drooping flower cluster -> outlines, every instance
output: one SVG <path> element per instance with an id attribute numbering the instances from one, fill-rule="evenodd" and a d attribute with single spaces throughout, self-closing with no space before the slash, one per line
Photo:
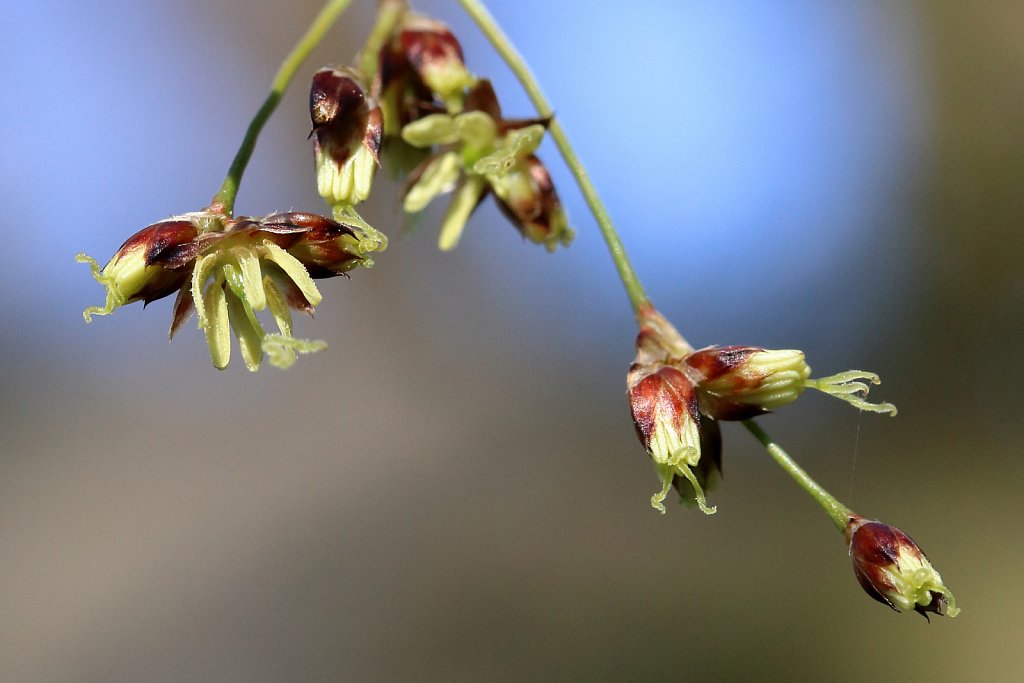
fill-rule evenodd
<path id="1" fill-rule="evenodd" d="M 863 398 L 869 388 L 862 380 L 878 383 L 876 374 L 855 371 L 817 380 L 810 379 L 810 369 L 801 350 L 773 350 L 745 346 L 709 347 L 695 351 L 669 322 L 652 307 L 641 312 L 636 356 L 627 375 L 627 390 L 633 421 L 642 444 L 652 459 L 662 487 L 651 499 L 652 506 L 665 513 L 663 502 L 672 486 L 682 491 L 685 481 L 692 485 L 694 502 L 708 515 L 716 511 L 706 503 L 705 492 L 715 473 L 720 471 L 721 441 L 718 421 L 744 420 L 764 414 L 796 400 L 806 388 L 811 387 L 845 400 L 862 409 L 895 414 L 897 409 L 890 404 L 869 404 Z"/>
<path id="2" fill-rule="evenodd" d="M 853 514 L 848 521 L 845 532 L 856 578 L 868 595 L 898 612 L 912 609 L 928 619 L 928 612 L 953 618 L 959 613 L 953 594 L 944 584 L 940 574 L 936 571 L 920 548 L 907 534 L 892 526 Z"/>
<path id="3" fill-rule="evenodd" d="M 80 253 L 76 260 L 90 264 L 94 278 L 107 289 L 105 306 L 87 308 L 83 314 L 87 323 L 93 315 L 108 315 L 121 306 L 140 300 L 147 304 L 177 291 L 170 330 L 171 338 L 193 312 L 197 312 L 199 327 L 204 331 L 214 366 L 223 370 L 231 356 L 230 332 L 234 330 L 244 362 L 250 371 L 258 370 L 265 353 L 275 367 L 288 368 L 299 354 L 324 349 L 324 342 L 293 338 L 290 308 L 310 314 L 323 298 L 312 279 L 342 275 L 358 266 L 372 266 L 371 253 L 383 248 L 375 231 L 367 233 L 359 224 L 347 224 L 309 213 L 276 213 L 263 218 L 230 218 L 209 210 L 176 216 L 147 227 L 130 237 L 102 269 L 95 259 Z M 268 309 L 279 331 L 267 334 L 256 314 Z"/>
<path id="4" fill-rule="evenodd" d="M 439 245 L 442 250 L 454 249 L 471 214 L 489 193 L 493 193 L 501 210 L 525 238 L 553 250 L 572 241 L 573 233 L 546 167 L 534 153 L 543 139 L 548 120 L 505 120 L 490 81 L 476 78 L 466 69 L 460 44 L 445 24 L 405 11 L 381 51 L 377 78 L 384 123 L 385 147 L 398 165 L 411 158 L 419 162 L 410 174 L 403 205 L 407 213 L 419 213 L 441 194 L 454 193 L 440 231 Z"/>

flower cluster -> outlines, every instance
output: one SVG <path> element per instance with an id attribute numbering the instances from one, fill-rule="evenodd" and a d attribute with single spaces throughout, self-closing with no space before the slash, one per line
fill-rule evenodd
<path id="1" fill-rule="evenodd" d="M 87 308 L 83 314 L 87 323 L 93 315 L 108 315 L 121 306 L 140 300 L 147 304 L 177 291 L 170 330 L 171 338 L 194 311 L 205 334 L 214 366 L 223 370 L 231 356 L 230 333 L 233 329 L 244 361 L 249 371 L 257 371 L 265 353 L 273 365 L 284 368 L 293 364 L 297 353 L 309 353 L 326 347 L 323 342 L 293 338 L 290 308 L 310 314 L 323 298 L 312 279 L 342 275 L 358 266 L 372 266 L 371 253 L 384 247 L 377 232 L 357 223 L 347 224 L 309 213 L 277 213 L 261 218 L 229 218 L 212 210 L 176 216 L 149 226 L 130 237 L 102 269 L 95 259 L 80 253 L 76 260 L 90 264 L 94 278 L 106 288 L 106 304 Z M 268 309 L 279 332 L 266 333 L 256 314 Z"/>
<path id="2" fill-rule="evenodd" d="M 466 69 L 460 44 L 444 23 L 405 11 L 378 56 L 379 71 L 376 81 L 380 90 L 386 149 L 395 150 L 393 157 L 400 166 L 403 159 L 416 159 L 419 163 L 412 169 L 402 205 L 408 214 L 424 210 L 439 194 L 454 194 L 442 223 L 438 246 L 445 251 L 455 247 L 471 214 L 489 193 L 494 195 L 501 210 L 525 238 L 553 250 L 572 241 L 573 233 L 546 167 L 534 153 L 542 141 L 548 121 L 541 119 L 512 120 L 503 118 L 498 100 L 489 81 L 476 78 Z"/>
<path id="3" fill-rule="evenodd" d="M 748 346 L 709 347 L 695 351 L 670 323 L 653 308 L 649 307 L 640 313 L 640 330 L 636 342 L 637 353 L 627 375 L 627 391 L 634 424 L 641 442 L 653 461 L 662 487 L 651 499 L 652 506 L 665 513 L 663 502 L 671 486 L 681 490 L 685 479 L 693 488 L 693 499 L 707 515 L 716 511 L 706 503 L 705 491 L 714 474 L 720 471 L 721 441 L 718 421 L 744 420 L 764 414 L 794 401 L 809 387 L 841 398 L 860 408 L 895 415 L 896 409 L 890 404 L 869 404 L 863 398 L 869 387 L 862 380 L 878 383 L 876 374 L 853 371 L 817 380 L 812 379 L 803 352 L 795 350 L 770 350 Z"/>
<path id="4" fill-rule="evenodd" d="M 298 356 L 325 348 L 325 342 L 294 338 L 292 310 L 310 314 L 323 298 L 314 280 L 344 275 L 356 267 L 372 267 L 372 255 L 387 248 L 387 238 L 364 221 L 355 208 L 368 198 L 380 163 L 397 178 L 406 177 L 402 209 L 418 215 L 441 195 L 452 194 L 439 232 L 440 249 L 454 249 L 475 209 L 490 195 L 523 238 L 553 251 L 572 242 L 573 233 L 549 172 L 536 153 L 550 127 L 583 192 L 592 200 L 595 191 L 552 118 L 506 119 L 491 82 L 468 71 L 459 41 L 445 24 L 411 11 L 406 0 L 379 0 L 377 20 L 354 67 L 321 67 L 311 79 L 309 106 L 317 188 L 334 218 L 300 212 L 273 213 L 262 218 L 234 217 L 234 199 L 258 135 L 298 66 L 346 3 L 329 3 L 283 66 L 269 96 L 253 120 L 223 184 L 208 208 L 159 221 L 130 236 L 104 267 L 86 254 L 77 254 L 107 291 L 104 305 L 85 309 L 85 322 L 139 300 L 145 305 L 175 293 L 170 337 L 195 313 L 206 339 L 213 365 L 222 370 L 230 362 L 233 335 L 247 369 L 256 371 L 266 356 L 275 367 L 288 368 Z M 605 212 L 590 202 L 639 320 L 636 355 L 627 375 L 627 393 L 636 433 L 654 464 L 660 487 L 650 504 L 663 513 L 670 488 L 709 515 L 716 511 L 705 496 L 721 471 L 721 421 L 743 421 L 774 458 L 818 501 L 845 535 L 857 579 L 870 596 L 894 609 L 957 616 L 954 597 L 918 546 L 900 530 L 853 513 L 815 483 L 752 419 L 796 401 L 808 387 L 836 397 L 862 410 L 896 415 L 896 407 L 865 400 L 878 375 L 855 370 L 813 380 L 803 352 L 746 346 L 713 346 L 695 350 L 646 299 Z M 524 64 L 514 58 L 487 12 L 475 1 L 462 3 L 502 53 L 542 113 L 551 111 Z"/>

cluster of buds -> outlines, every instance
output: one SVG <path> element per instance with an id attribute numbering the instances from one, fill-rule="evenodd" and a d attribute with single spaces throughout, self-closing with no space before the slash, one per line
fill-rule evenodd
<path id="1" fill-rule="evenodd" d="M 230 333 L 233 329 L 247 369 L 257 371 L 265 353 L 276 367 L 286 368 L 295 361 L 297 353 L 309 353 L 326 347 L 323 342 L 293 338 L 291 308 L 310 314 L 323 298 L 312 279 L 341 275 L 358 266 L 372 266 L 371 253 L 383 248 L 377 233 L 357 223 L 347 224 L 309 213 L 276 213 L 263 218 L 229 218 L 217 212 L 205 211 L 181 215 L 150 225 L 129 238 L 102 269 L 94 258 L 79 253 L 77 261 L 90 264 L 94 278 L 106 288 L 106 304 L 87 308 L 82 315 L 88 323 L 94 315 L 106 315 L 131 302 L 144 301 L 144 305 L 177 292 L 170 330 L 171 338 L 194 311 L 205 334 L 214 366 L 221 370 L 230 362 Z M 279 332 L 266 333 L 256 314 L 269 309 Z"/>
<path id="2" fill-rule="evenodd" d="M 653 308 L 649 307 L 640 313 L 640 330 L 636 343 L 637 354 L 627 374 L 627 391 L 634 424 L 641 442 L 653 461 L 662 487 L 651 499 L 652 506 L 665 513 L 663 502 L 671 486 L 683 490 L 683 480 L 688 481 L 694 490 L 691 498 L 708 515 L 716 510 L 706 504 L 705 491 L 713 473 L 720 471 L 721 443 L 718 421 L 744 420 L 764 414 L 796 400 L 806 388 L 814 388 L 847 401 L 863 409 L 895 415 L 896 409 L 890 404 L 869 404 L 863 398 L 869 388 L 862 380 L 878 383 L 877 375 L 855 371 L 821 379 L 810 379 L 810 369 L 801 350 L 774 350 L 745 346 L 712 347 L 694 350 L 670 323 Z"/>
<path id="3" fill-rule="evenodd" d="M 376 83 L 380 93 L 386 148 L 400 150 L 394 156 L 406 159 L 417 157 L 419 162 L 410 174 L 403 205 L 407 213 L 419 213 L 441 194 L 454 193 L 440 232 L 439 245 L 442 250 L 454 249 L 471 214 L 489 193 L 493 193 L 501 210 L 525 238 L 553 250 L 572 241 L 572 230 L 546 167 L 534 154 L 542 140 L 549 121 L 540 119 L 524 120 L 505 120 L 490 82 L 473 76 L 465 66 L 461 46 L 447 25 L 405 10 L 396 23 L 379 56 Z"/>
<path id="4" fill-rule="evenodd" d="M 918 545 L 901 530 L 878 521 L 869 520 L 853 514 L 847 522 L 845 533 L 856 578 L 868 595 L 898 612 L 912 609 L 928 619 L 928 612 L 953 618 L 959 613 L 953 595 Z"/>

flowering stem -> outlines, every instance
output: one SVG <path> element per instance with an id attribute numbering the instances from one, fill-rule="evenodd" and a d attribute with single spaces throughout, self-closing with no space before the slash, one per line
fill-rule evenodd
<path id="1" fill-rule="evenodd" d="M 575 152 L 558 120 L 551 118 L 548 130 L 574 177 L 598 225 L 635 313 L 639 316 L 642 310 L 650 306 L 650 302 L 630 262 L 612 221 L 585 169 Z M 553 109 L 541 90 L 529 67 L 480 0 L 459 0 L 464 10 L 468 13 L 511 69 L 528 95 L 541 117 L 554 117 Z"/>
<path id="2" fill-rule="evenodd" d="M 801 467 L 752 420 L 744 420 L 743 424 L 762 444 L 775 461 L 795 479 L 800 486 L 812 496 L 830 517 L 841 532 L 845 531 L 848 521 L 854 513 L 834 497 L 809 476 Z"/>
<path id="3" fill-rule="evenodd" d="M 270 92 L 250 123 L 240 147 L 233 160 L 226 177 L 220 189 L 213 199 L 210 208 L 229 215 L 233 213 L 235 200 L 243 174 L 250 160 L 258 138 L 264 126 L 274 112 L 286 89 L 298 68 L 321 41 L 326 32 L 347 8 L 352 0 L 330 0 L 323 7 L 305 34 L 282 63 L 272 83 Z"/>
<path id="4" fill-rule="evenodd" d="M 631 264 L 615 228 L 586 171 L 576 154 L 559 122 L 552 118 L 548 130 L 575 178 L 599 227 L 638 319 L 650 308 L 651 304 Z M 553 110 L 526 63 L 480 0 L 458 0 L 463 8 L 473 19 L 516 76 L 539 114 L 543 117 L 553 117 Z M 763 445 L 776 462 L 792 476 L 822 507 L 841 531 L 845 530 L 848 519 L 853 513 L 817 483 L 778 445 L 753 421 L 747 420 L 742 423 Z"/>

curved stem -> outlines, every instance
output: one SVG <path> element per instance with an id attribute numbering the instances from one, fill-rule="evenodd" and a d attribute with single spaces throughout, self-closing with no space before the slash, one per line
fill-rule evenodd
<path id="1" fill-rule="evenodd" d="M 250 123 L 239 149 L 232 162 L 222 186 L 213 199 L 210 208 L 229 215 L 233 213 L 235 200 L 243 174 L 250 160 L 258 138 L 264 126 L 276 108 L 295 73 L 311 52 L 321 41 L 325 33 L 350 4 L 352 0 L 330 0 L 323 7 L 305 34 L 282 63 L 272 82 L 270 92 Z"/>
<path id="2" fill-rule="evenodd" d="M 585 169 L 575 152 L 558 120 L 552 118 L 548 130 L 574 177 L 598 225 L 635 313 L 639 315 L 643 309 L 650 306 L 650 302 L 630 262 L 612 221 Z M 542 117 L 554 117 L 553 109 L 541 90 L 529 67 L 480 0 L 459 0 L 464 10 L 468 13 L 511 69 L 527 93 L 533 105 Z"/>
<path id="3" fill-rule="evenodd" d="M 630 262 L 618 234 L 585 169 L 576 154 L 559 122 L 552 118 L 549 131 L 577 182 L 598 225 L 638 319 L 650 308 L 651 304 Z M 526 63 L 480 0 L 458 0 L 463 8 L 473 19 L 516 76 L 541 117 L 553 117 L 553 110 Z M 772 457 L 827 513 L 840 531 L 844 531 L 849 518 L 853 513 L 810 477 L 801 467 L 752 420 L 747 420 L 742 423 L 762 444 Z"/>
<path id="4" fill-rule="evenodd" d="M 752 420 L 744 420 L 743 424 L 762 444 L 775 461 L 813 498 L 826 512 L 840 531 L 845 531 L 847 523 L 853 512 L 834 497 L 809 476 L 801 467 Z"/>

